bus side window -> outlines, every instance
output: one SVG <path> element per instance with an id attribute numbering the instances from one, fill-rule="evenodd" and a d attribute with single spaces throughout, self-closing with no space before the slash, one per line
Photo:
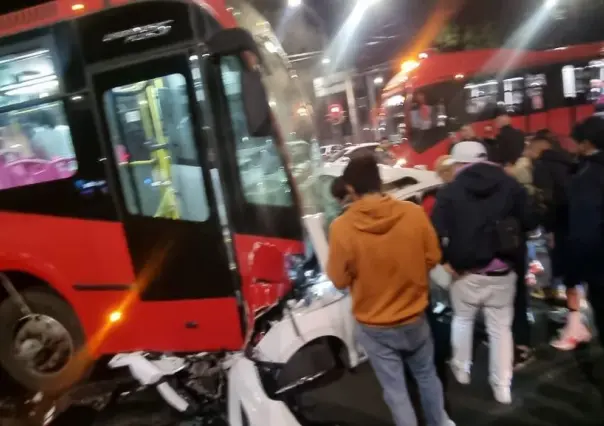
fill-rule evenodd
<path id="1" fill-rule="evenodd" d="M 507 112 L 512 115 L 523 114 L 524 112 L 525 92 L 524 81 L 524 77 L 511 77 L 503 80 L 503 101 Z"/>
<path id="2" fill-rule="evenodd" d="M 600 60 L 592 60 L 586 64 L 577 66 L 575 65 L 564 65 L 561 70 L 562 74 L 564 97 L 568 99 L 575 99 L 578 104 L 592 104 L 604 106 L 604 61 Z"/>
<path id="3" fill-rule="evenodd" d="M 0 56 L 0 107 L 9 107 L 8 111 L 0 115 L 0 189 L 5 189 L 69 178 L 75 175 L 77 166 L 70 128 L 67 123 L 64 102 L 55 100 L 49 102 L 47 98 L 60 94 L 60 85 L 50 49 L 41 47 L 36 49 Z M 23 102 L 29 102 L 29 107 L 19 107 Z"/>
<path id="4" fill-rule="evenodd" d="M 76 174 L 77 167 L 70 129 L 67 125 L 63 102 L 52 102 L 28 108 L 16 109 L 0 115 L 0 189 L 5 189 L 69 178 Z"/>
<path id="5" fill-rule="evenodd" d="M 538 112 L 542 111 L 546 108 L 545 99 L 545 93 L 547 86 L 547 80 L 546 75 L 542 73 L 536 74 L 527 74 L 525 78 L 526 95 L 527 97 L 529 107 L 531 112 Z"/>
<path id="6" fill-rule="evenodd" d="M 244 196 L 248 202 L 256 205 L 288 207 L 293 205 L 293 199 L 284 166 L 274 141 L 271 137 L 265 138 L 251 137 L 247 125 L 243 104 L 240 74 L 242 70 L 242 65 L 238 57 L 227 57 L 222 60 L 221 68 L 236 145 L 236 152 L 240 177 L 243 186 Z"/>
<path id="7" fill-rule="evenodd" d="M 413 127 L 411 131 L 411 142 L 416 152 L 422 152 L 432 147 L 449 136 L 449 132 L 456 131 L 465 118 L 463 100 L 463 94 L 459 82 L 455 81 L 440 83 L 418 89 L 413 98 L 414 105 L 412 106 L 411 121 Z"/>
<path id="8" fill-rule="evenodd" d="M 199 162 L 189 114 L 189 106 L 184 75 L 174 74 L 115 88 L 104 93 L 104 104 L 109 126 L 111 138 L 127 209 L 133 215 L 200 222 L 206 221 L 210 214 L 203 175 L 203 171 Z"/>
<path id="9" fill-rule="evenodd" d="M 449 88 L 444 97 L 447 125 L 447 132 L 455 132 L 459 130 L 462 125 L 466 124 L 467 120 L 467 115 L 465 109 L 464 90 L 463 86 L 460 82 L 457 81 L 450 83 Z"/>
<path id="10" fill-rule="evenodd" d="M 497 104 L 499 96 L 499 85 L 497 81 L 493 79 L 481 80 L 483 81 L 472 82 L 465 85 L 464 89 L 466 97 L 466 112 L 469 117 L 469 122 L 475 122 L 493 119 L 497 108 Z"/>

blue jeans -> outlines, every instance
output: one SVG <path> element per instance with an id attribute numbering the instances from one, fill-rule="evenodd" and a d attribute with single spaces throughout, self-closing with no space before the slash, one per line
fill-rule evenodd
<path id="1" fill-rule="evenodd" d="M 357 338 L 366 351 L 377 378 L 383 389 L 384 399 L 390 409 L 395 422 L 396 426 L 418 426 L 415 412 L 409 397 L 405 376 L 405 363 L 417 382 L 427 426 L 445 426 L 449 417 L 445 414 L 443 388 L 437 374 L 434 361 L 434 348 L 430 328 L 426 318 L 423 316 L 413 323 L 392 327 L 384 328 L 372 327 L 357 323 Z"/>
<path id="2" fill-rule="evenodd" d="M 531 262 L 537 260 L 538 260 L 537 255 L 537 245 L 536 243 L 532 241 L 528 241 L 527 243 L 528 257 L 528 261 Z"/>

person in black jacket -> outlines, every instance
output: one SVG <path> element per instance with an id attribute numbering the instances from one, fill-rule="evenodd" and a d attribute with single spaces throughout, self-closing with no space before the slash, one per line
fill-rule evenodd
<path id="1" fill-rule="evenodd" d="M 505 167 L 512 167 L 523 154 L 525 147 L 525 136 L 523 132 L 512 127 L 510 117 L 505 110 L 500 110 L 495 120 L 495 126 L 499 129 L 499 133 L 496 138 L 489 154 L 489 159 Z"/>
<path id="2" fill-rule="evenodd" d="M 575 280 L 587 282 L 588 288 L 588 298 L 591 304 L 600 341 L 604 346 L 604 269 L 602 264 L 604 257 L 604 119 L 596 116 L 589 118 L 574 129 L 573 136 L 578 145 L 578 149 L 581 159 L 581 165 L 571 182 L 569 195 L 569 247 L 572 254 L 572 260 L 569 273 Z"/>
<path id="3" fill-rule="evenodd" d="M 516 273 L 516 286 L 517 290 L 515 295 L 513 328 L 515 341 L 514 360 L 515 369 L 521 367 L 532 359 L 530 324 L 528 320 L 528 295 L 525 278 L 528 271 L 527 255 L 528 255 L 526 234 L 522 234 L 522 242 L 517 253 L 516 257 L 513 261 L 513 266 Z M 525 134 L 511 125 L 511 119 L 507 111 L 502 108 L 496 113 L 495 126 L 500 130 L 495 140 L 485 141 L 491 161 L 495 162 L 503 166 L 512 175 L 514 167 L 525 151 Z"/>
<path id="4" fill-rule="evenodd" d="M 568 152 L 556 147 L 548 130 L 540 130 L 533 137 L 527 149 L 527 153 L 533 163 L 533 184 L 539 191 L 546 208 L 542 216 L 542 225 L 548 233 L 558 233 L 560 237 L 567 235 L 568 227 L 568 195 L 571 178 L 577 167 L 575 160 Z"/>
<path id="5" fill-rule="evenodd" d="M 442 244 L 444 267 L 455 277 L 451 287 L 451 297 L 454 313 L 451 338 L 453 353 L 451 368 L 456 379 L 463 384 L 468 384 L 470 380 L 474 321 L 478 310 L 484 310 L 491 351 L 490 381 L 496 401 L 506 404 L 511 403 L 511 383 L 513 372 L 513 349 L 512 328 L 516 277 L 514 265 L 520 235 L 513 236 L 514 227 L 517 234 L 536 228 L 537 221 L 532 212 L 526 190 L 499 166 L 487 162 L 487 149 L 479 142 L 468 141 L 457 143 L 451 155 L 458 165 L 454 180 L 439 191 L 432 215 L 432 221 Z M 513 224 L 502 232 L 501 223 Z M 510 250 L 500 250 L 504 245 Z"/>
<path id="6" fill-rule="evenodd" d="M 582 323 L 579 316 L 580 298 L 576 287 L 579 283 L 569 277 L 569 220 L 568 216 L 570 183 L 577 166 L 572 156 L 557 146 L 549 130 L 539 130 L 528 147 L 527 152 L 533 161 L 533 183 L 545 207 L 541 217 L 541 224 L 550 239 L 550 254 L 553 281 L 562 279 L 567 290 L 567 303 L 570 313 L 567 323 L 559 338 L 552 342 L 553 347 L 563 350 L 572 350 L 581 342 L 589 337 L 588 329 Z M 546 293 L 552 300 L 557 292 L 553 285 Z"/>

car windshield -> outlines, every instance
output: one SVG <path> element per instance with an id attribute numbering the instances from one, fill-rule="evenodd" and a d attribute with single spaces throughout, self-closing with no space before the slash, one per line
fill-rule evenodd
<path id="1" fill-rule="evenodd" d="M 398 191 L 419 183 L 418 180 L 412 177 L 407 176 L 405 177 L 382 185 L 382 191 L 387 192 Z"/>
<path id="2" fill-rule="evenodd" d="M 327 161 L 332 162 L 336 161 L 342 157 L 346 155 L 350 152 L 350 149 L 345 149 L 330 155 Z"/>
<path id="3" fill-rule="evenodd" d="M 340 152 L 344 150 L 344 147 L 340 145 L 333 145 L 329 147 L 326 147 L 326 152 L 328 152 L 332 154 L 335 154 Z"/>
<path id="4" fill-rule="evenodd" d="M 362 155 L 366 155 L 374 152 L 378 145 L 379 144 L 369 144 L 371 145 L 356 146 L 347 148 L 331 156 L 328 161 L 330 162 L 334 162 L 343 158 L 344 157 L 349 157 Z"/>

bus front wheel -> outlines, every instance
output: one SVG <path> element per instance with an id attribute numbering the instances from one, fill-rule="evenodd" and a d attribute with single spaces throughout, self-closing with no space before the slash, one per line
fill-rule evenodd
<path id="1" fill-rule="evenodd" d="M 89 361 L 84 351 L 85 336 L 76 315 L 70 305 L 57 295 L 43 288 L 30 288 L 20 294 L 32 312 L 30 315 L 23 315 L 18 305 L 10 297 L 0 302 L 0 365 L 18 384 L 31 391 L 55 392 L 68 388 L 80 379 L 88 369 Z"/>

